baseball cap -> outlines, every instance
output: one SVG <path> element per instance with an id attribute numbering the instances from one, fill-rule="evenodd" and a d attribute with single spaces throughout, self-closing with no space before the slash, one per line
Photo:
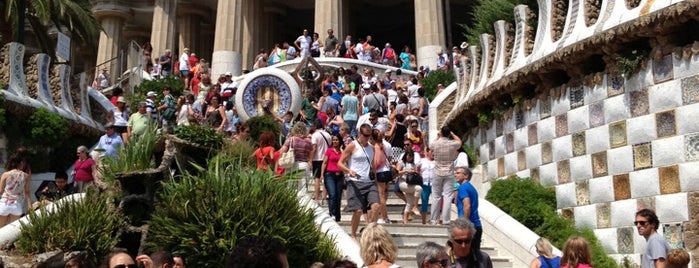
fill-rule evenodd
<path id="1" fill-rule="evenodd" d="M 390 73 L 393 72 L 389 69 L 386 69 L 385 72 L 386 73 Z"/>
<path id="2" fill-rule="evenodd" d="M 149 91 L 147 94 L 147 97 L 152 97 L 157 96 L 157 93 L 153 91 Z"/>
<path id="3" fill-rule="evenodd" d="M 105 129 L 112 128 L 114 127 L 113 123 L 111 122 L 107 122 L 104 126 Z"/>
<path id="4" fill-rule="evenodd" d="M 227 72 L 226 71 L 225 76 L 232 76 L 232 73 L 231 72 Z"/>
<path id="5" fill-rule="evenodd" d="M 123 103 L 126 103 L 126 101 L 124 97 L 123 96 L 119 96 L 117 99 L 117 103 L 119 102 Z"/>

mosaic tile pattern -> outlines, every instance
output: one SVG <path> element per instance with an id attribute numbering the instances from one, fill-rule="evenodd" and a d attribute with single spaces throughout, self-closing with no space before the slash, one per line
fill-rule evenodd
<path id="1" fill-rule="evenodd" d="M 653 75 L 655 84 L 661 83 L 673 79 L 673 70 L 672 53 L 664 56 L 661 60 L 657 61 L 653 61 L 652 67 L 653 69 Z"/>
<path id="2" fill-rule="evenodd" d="M 514 137 L 513 133 L 508 133 L 510 134 L 505 135 L 505 142 L 506 152 L 509 153 L 513 152 L 514 150 Z"/>
<path id="3" fill-rule="evenodd" d="M 571 178 L 570 165 L 569 160 L 565 160 L 557 162 L 558 182 L 560 184 L 562 184 L 571 182 Z M 589 193 L 588 195 L 588 200 L 589 198 Z"/>
<path id="4" fill-rule="evenodd" d="M 686 105 L 699 102 L 699 75 L 689 77 L 685 78 L 684 77 L 681 81 L 682 94 L 683 104 Z"/>
<path id="5" fill-rule="evenodd" d="M 622 77 L 616 76 L 609 76 L 607 80 L 607 91 L 608 97 L 610 97 L 618 95 L 624 93 L 624 85 L 625 81 Z"/>
<path id="6" fill-rule="evenodd" d="M 539 104 L 540 114 L 540 118 L 543 119 L 549 117 L 551 114 L 551 102 L 549 98 L 545 98 L 544 100 L 540 100 L 540 106 Z"/>
<path id="7" fill-rule="evenodd" d="M 673 136 L 676 134 L 676 129 L 675 110 L 672 110 L 663 112 L 659 113 L 656 113 L 656 125 L 657 137 L 660 138 L 664 137 Z"/>
<path id="8" fill-rule="evenodd" d="M 549 141 L 541 144 L 541 150 L 542 164 L 547 164 L 552 162 L 553 156 L 552 150 L 551 141 Z"/>
<path id="9" fill-rule="evenodd" d="M 531 146 L 538 143 L 537 124 L 535 123 L 528 126 L 528 145 Z"/>
<path id="10" fill-rule="evenodd" d="M 571 208 L 566 208 L 561 210 L 561 217 L 567 219 L 574 220 L 574 210 Z"/>
<path id="11" fill-rule="evenodd" d="M 633 227 L 626 227 L 617 229 L 618 247 L 618 253 L 623 254 L 630 254 L 634 253 L 634 241 L 635 231 Z"/>
<path id="12" fill-rule="evenodd" d="M 593 104 L 589 106 L 589 122 L 590 128 L 592 128 L 600 126 L 604 124 L 605 123 L 604 102 L 600 101 L 598 102 Z"/>
<path id="13" fill-rule="evenodd" d="M 570 105 L 571 109 L 577 108 L 583 106 L 584 104 L 584 90 L 583 86 L 574 86 L 569 88 L 570 92 L 569 91 Z"/>
<path id="14" fill-rule="evenodd" d="M 616 201 L 623 200 L 631 198 L 630 182 L 628 174 L 619 174 L 621 175 L 617 175 L 613 176 L 614 194 L 614 198 Z"/>
<path id="15" fill-rule="evenodd" d="M 577 203 L 579 206 L 582 205 L 589 205 L 590 203 L 590 194 L 588 180 L 576 183 L 576 189 Z"/>
<path id="16" fill-rule="evenodd" d="M 634 168 L 636 170 L 648 168 L 652 166 L 652 156 L 651 143 L 642 143 L 633 146 Z"/>
<path id="17" fill-rule="evenodd" d="M 495 155 L 495 146 L 494 141 L 490 141 L 488 144 L 489 148 L 489 159 L 492 160 L 494 159 Z"/>
<path id="18" fill-rule="evenodd" d="M 643 115 L 648 114 L 649 110 L 649 102 L 647 89 L 642 89 L 642 90 L 630 92 L 629 98 L 630 104 L 630 111 L 632 117 L 637 117 Z"/>
<path id="19" fill-rule="evenodd" d="M 597 177 L 606 176 L 608 173 L 607 160 L 607 153 L 606 151 L 602 151 L 591 155 L 592 169 L 593 177 Z"/>
<path id="20" fill-rule="evenodd" d="M 659 175 L 659 182 L 660 190 L 661 194 L 669 194 L 681 192 L 681 188 L 679 176 L 679 165 L 671 165 L 673 166 L 662 167 L 658 169 Z"/>
<path id="21" fill-rule="evenodd" d="M 505 120 L 497 120 L 495 121 L 496 129 L 496 137 L 502 136 L 503 135 L 503 131 Z"/>
<path id="22" fill-rule="evenodd" d="M 695 161 L 699 160 L 699 133 L 695 133 L 693 134 L 689 134 L 684 136 L 685 157 L 686 161 Z"/>
<path id="23" fill-rule="evenodd" d="M 647 197 L 639 198 L 635 201 L 637 201 L 637 210 L 646 209 L 650 209 L 655 211 L 656 207 L 655 206 L 655 197 L 650 196 L 652 197 Z"/>
<path id="24" fill-rule="evenodd" d="M 505 175 L 505 161 L 504 157 L 500 157 L 498 160 L 498 177 L 504 177 Z"/>
<path id="25" fill-rule="evenodd" d="M 517 157 L 518 155 L 517 161 L 518 171 L 522 171 L 522 170 L 526 169 L 526 154 L 524 150 L 522 150 L 518 152 Z"/>
<path id="26" fill-rule="evenodd" d="M 535 168 L 530 169 L 530 178 L 535 182 L 539 184 L 541 183 L 540 179 L 540 175 L 539 168 L 537 167 Z"/>
<path id="27" fill-rule="evenodd" d="M 663 233 L 665 240 L 669 243 L 671 248 L 685 248 L 684 238 L 683 240 L 684 232 L 684 226 L 680 223 L 673 224 L 663 224 Z"/>
<path id="28" fill-rule="evenodd" d="M 581 131 L 572 135 L 572 144 L 573 156 L 581 156 L 586 154 L 585 131 Z"/>
<path id="29" fill-rule="evenodd" d="M 557 116 L 556 117 L 555 123 L 556 133 L 556 137 L 560 137 L 568 134 L 568 125 L 567 114 L 562 114 Z"/>
<path id="30" fill-rule="evenodd" d="M 597 228 L 610 228 L 611 226 L 611 208 L 609 203 L 600 203 L 596 205 L 597 215 Z"/>
<path id="31" fill-rule="evenodd" d="M 609 129 L 610 147 L 612 148 L 616 148 L 627 145 L 626 126 L 626 121 L 618 121 L 620 122 L 613 123 L 609 125 Z"/>
<path id="32" fill-rule="evenodd" d="M 519 112 L 515 112 L 515 116 L 516 128 L 519 129 L 523 127 L 524 127 L 525 122 L 524 117 L 524 112 L 520 111 Z"/>

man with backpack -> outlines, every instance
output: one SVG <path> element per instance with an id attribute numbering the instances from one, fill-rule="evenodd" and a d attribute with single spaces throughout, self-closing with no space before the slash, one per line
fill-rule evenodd
<path id="1" fill-rule="evenodd" d="M 381 53 L 382 57 L 382 62 L 384 65 L 395 66 L 396 66 L 397 61 L 396 60 L 396 55 L 394 49 L 392 48 L 390 43 L 386 43 L 384 48 Z"/>

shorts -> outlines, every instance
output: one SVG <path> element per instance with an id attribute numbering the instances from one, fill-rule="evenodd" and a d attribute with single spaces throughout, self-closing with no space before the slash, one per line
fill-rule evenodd
<path id="1" fill-rule="evenodd" d="M 3 198 L 0 204 L 0 216 L 10 216 L 8 215 L 20 216 L 23 214 L 23 210 L 21 202 L 18 202 L 21 200 L 18 200 L 10 204 L 7 204 L 8 201 L 4 199 Z"/>
<path id="2" fill-rule="evenodd" d="M 189 74 L 189 70 L 180 70 L 180 75 L 184 77 L 184 76 L 188 76 Z"/>
<path id="3" fill-rule="evenodd" d="M 127 132 L 127 127 L 125 126 L 113 126 L 116 133 L 122 134 Z"/>
<path id="4" fill-rule="evenodd" d="M 323 161 L 312 161 L 312 174 L 314 178 L 320 178 L 321 174 L 321 170 Z"/>
<path id="5" fill-rule="evenodd" d="M 377 172 L 376 175 L 376 181 L 382 183 L 387 183 L 393 180 L 392 173 L 391 171 L 385 171 L 383 172 Z"/>
<path id="6" fill-rule="evenodd" d="M 348 196 L 347 205 L 347 211 L 355 211 L 361 209 L 364 214 L 369 210 L 370 205 L 375 203 L 379 203 L 379 199 L 378 192 L 376 184 L 372 182 L 368 182 L 348 181 L 347 192 Z"/>

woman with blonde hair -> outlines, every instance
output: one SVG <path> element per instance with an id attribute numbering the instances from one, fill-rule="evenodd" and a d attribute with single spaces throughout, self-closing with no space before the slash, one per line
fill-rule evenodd
<path id="1" fill-rule="evenodd" d="M 308 179 L 312 176 L 309 171 L 309 164 L 311 157 L 310 153 L 312 149 L 312 143 L 308 134 L 308 130 L 304 122 L 296 122 L 290 130 L 289 136 L 280 150 L 282 154 L 286 152 L 293 147 L 295 160 L 294 165 L 291 170 L 292 171 L 296 170 L 303 171 L 304 180 Z"/>
<path id="2" fill-rule="evenodd" d="M 567 241 L 564 247 L 563 254 L 561 261 L 561 268 L 592 268 L 591 254 L 589 247 L 589 243 L 584 237 L 576 236 L 571 236 Z"/>
<path id="3" fill-rule="evenodd" d="M 366 268 L 394 268 L 401 267 L 394 263 L 397 261 L 397 247 L 390 233 L 382 226 L 376 223 L 370 223 L 363 229 L 360 239 L 360 254 Z"/>
<path id="4" fill-rule="evenodd" d="M 535 246 L 537 253 L 539 256 L 533 259 L 530 264 L 530 268 L 558 268 L 560 265 L 561 258 L 553 254 L 552 251 L 553 247 L 548 239 L 541 237 L 536 242 Z"/>

